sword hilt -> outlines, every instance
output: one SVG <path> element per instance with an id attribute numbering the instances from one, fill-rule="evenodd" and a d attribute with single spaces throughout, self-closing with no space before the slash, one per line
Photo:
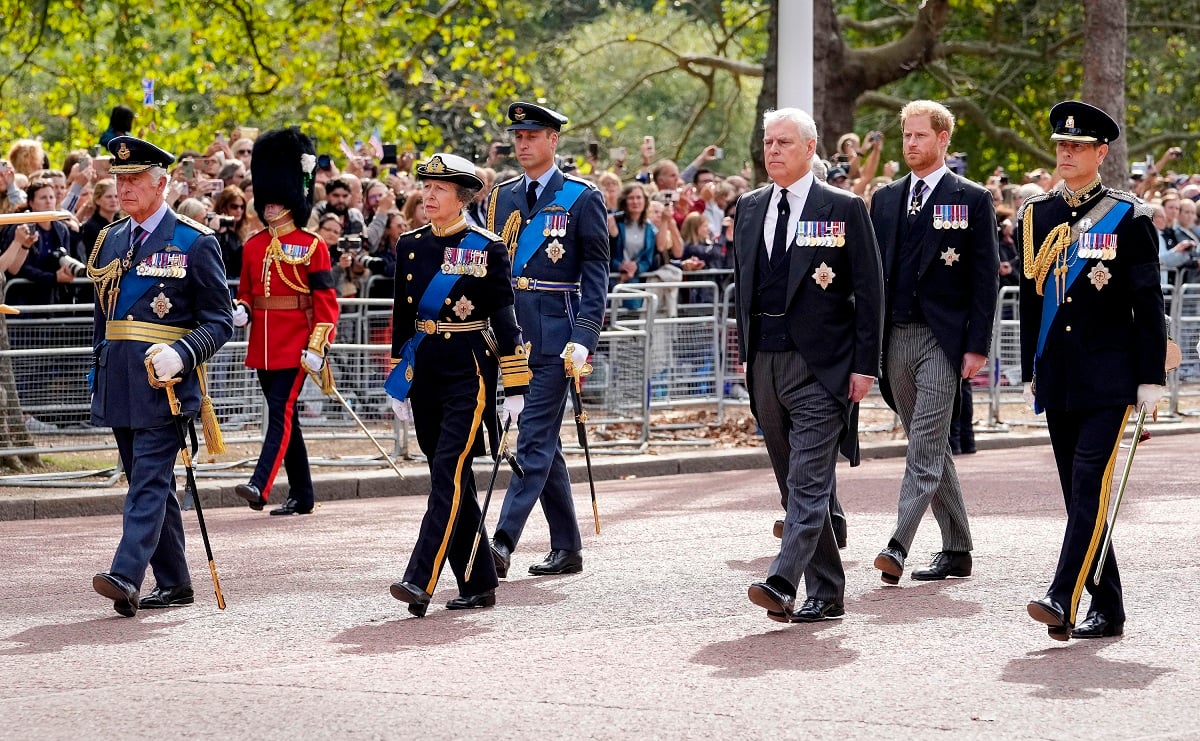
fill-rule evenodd
<path id="1" fill-rule="evenodd" d="M 169 406 L 174 417 L 181 414 L 181 405 L 176 396 L 173 387 L 183 379 L 176 377 L 168 379 L 164 381 L 157 378 L 153 364 L 153 357 L 162 351 L 158 350 L 145 357 L 144 362 L 147 373 L 149 385 L 154 388 L 159 389 L 165 389 L 167 393 Z"/>

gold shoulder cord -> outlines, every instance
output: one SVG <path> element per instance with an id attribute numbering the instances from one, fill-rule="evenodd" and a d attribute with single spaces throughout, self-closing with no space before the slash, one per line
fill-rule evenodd
<path id="1" fill-rule="evenodd" d="M 289 256 L 283 251 L 282 246 L 277 236 L 272 233 L 272 240 L 267 250 L 267 256 L 268 260 L 295 266 L 308 263 L 312 252 L 317 246 L 318 241 L 315 237 L 303 257 L 295 258 Z M 299 279 L 298 268 L 293 268 L 296 275 L 295 281 L 289 279 L 281 263 L 277 272 L 281 280 L 290 288 L 299 293 L 309 293 L 310 289 Z"/>
<path id="2" fill-rule="evenodd" d="M 1035 255 L 1033 251 L 1033 225 L 1032 212 L 1034 204 L 1030 203 L 1026 207 L 1023 217 L 1022 238 L 1024 242 L 1023 256 L 1024 274 L 1027 279 L 1033 279 L 1038 296 L 1044 295 L 1044 283 L 1047 275 L 1054 269 L 1056 284 L 1056 299 L 1060 305 L 1065 296 L 1065 277 L 1070 267 L 1069 256 L 1066 252 L 1073 241 L 1071 224 L 1059 224 L 1050 231 Z M 1067 206 L 1078 208 L 1101 182 L 1098 175 L 1091 183 L 1073 193 L 1062 193 Z"/>
<path id="3" fill-rule="evenodd" d="M 494 233 L 498 233 L 501 239 L 508 247 L 510 262 L 514 259 L 521 222 L 520 212 L 515 210 L 510 214 L 501 232 L 496 230 L 496 205 L 499 193 L 498 189 L 494 189 L 489 200 L 487 219 L 487 229 Z"/>
<path id="4" fill-rule="evenodd" d="M 119 283 L 123 273 L 119 258 L 115 258 L 105 266 L 101 268 L 95 267 L 95 262 L 106 236 L 112 225 L 108 225 L 101 229 L 89 255 L 87 267 L 87 273 L 94 285 L 97 298 L 106 317 L 111 319 L 114 311 L 120 288 Z"/>

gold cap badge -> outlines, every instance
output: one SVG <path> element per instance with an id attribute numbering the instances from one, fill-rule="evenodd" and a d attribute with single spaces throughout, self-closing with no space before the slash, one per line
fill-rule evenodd
<path id="1" fill-rule="evenodd" d="M 117 156 L 122 160 L 126 160 L 132 155 L 126 144 L 122 142 L 117 152 Z"/>
<path id="2" fill-rule="evenodd" d="M 521 121 L 525 119 L 526 115 L 522 107 L 517 107 L 513 109 L 512 118 L 517 121 Z"/>
<path id="3" fill-rule="evenodd" d="M 1069 129 L 1075 128 L 1075 124 L 1073 115 L 1069 115 L 1065 122 L 1065 127 Z"/>

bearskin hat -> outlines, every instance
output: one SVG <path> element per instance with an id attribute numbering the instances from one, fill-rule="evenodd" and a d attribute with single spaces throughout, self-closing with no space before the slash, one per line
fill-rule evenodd
<path id="1" fill-rule="evenodd" d="M 296 127 L 264 131 L 255 141 L 252 152 L 251 169 L 255 210 L 266 225 L 265 209 L 268 204 L 276 203 L 290 209 L 295 224 L 303 228 L 308 222 L 313 206 L 313 187 L 316 162 L 316 150 L 311 140 Z"/>

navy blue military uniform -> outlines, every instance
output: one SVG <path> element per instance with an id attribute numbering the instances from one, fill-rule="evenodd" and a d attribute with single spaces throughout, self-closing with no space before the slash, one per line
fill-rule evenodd
<path id="1" fill-rule="evenodd" d="M 1104 188 L 1098 178 L 1074 193 L 1060 189 L 1026 200 L 1018 217 L 1017 235 L 1025 256 L 1020 308 L 1023 381 L 1032 382 L 1038 412 L 1044 408 L 1067 511 L 1067 525 L 1056 569 L 1045 598 L 1030 602 L 1030 615 L 1049 626 L 1050 636 L 1057 639 L 1117 634 L 1126 619 L 1116 558 L 1110 546 L 1098 586 L 1091 581 L 1106 527 L 1112 476 L 1119 444 L 1140 385 L 1164 385 L 1166 341 L 1155 232 L 1149 207 L 1130 194 Z M 1073 101 L 1057 105 L 1051 114 L 1056 140 L 1104 144 L 1120 135 L 1116 124 L 1100 110 Z M 1082 635 L 1071 631 L 1084 588 L 1092 595 L 1088 622 L 1095 628 L 1094 614 L 1108 622 Z"/>
<path id="2" fill-rule="evenodd" d="M 184 535 L 173 470 L 181 442 L 165 390 L 150 387 L 145 364 L 146 349 L 157 342 L 169 345 L 183 359 L 182 380 L 174 387 L 184 415 L 196 419 L 201 409 L 201 390 L 196 368 L 213 356 L 232 334 L 232 314 L 219 246 L 211 230 L 162 206 L 146 222 L 161 218 L 144 239 L 135 243 L 133 220 L 124 218 L 103 229 L 88 259 L 88 272 L 96 287 L 92 424 L 112 427 L 129 486 L 124 507 L 122 537 L 106 576 L 124 580 L 125 599 L 115 601 L 118 611 L 130 615 L 137 611 L 137 595 L 128 595 L 128 585 L 139 591 L 148 565 L 153 570 L 157 586 L 166 589 L 191 583 L 184 552 Z M 150 144 L 130 137 L 116 137 L 108 144 L 114 155 L 113 174 L 134 173 L 173 162 L 173 158 Z"/>
<path id="3" fill-rule="evenodd" d="M 511 479 L 495 534 L 495 542 L 510 551 L 516 547 L 535 502 L 540 501 L 548 521 L 553 551 L 579 552 L 582 547 L 570 483 L 559 437 L 568 391 L 562 353 L 568 341 L 587 348 L 589 354 L 596 350 L 607 298 L 609 246 L 604 198 L 593 184 L 552 168 L 547 185 L 539 190 L 532 209 L 527 202 L 528 177 L 524 175 L 495 185 L 490 195 L 487 218 L 488 228 L 500 234 L 513 255 L 513 285 L 516 290 L 516 315 L 528 345 L 532 380 L 520 421 L 516 455 L 525 477 Z M 540 128 L 558 129 L 566 119 L 553 111 L 524 102 L 509 106 L 510 130 Z M 523 265 L 518 241 L 531 229 L 535 249 Z"/>

